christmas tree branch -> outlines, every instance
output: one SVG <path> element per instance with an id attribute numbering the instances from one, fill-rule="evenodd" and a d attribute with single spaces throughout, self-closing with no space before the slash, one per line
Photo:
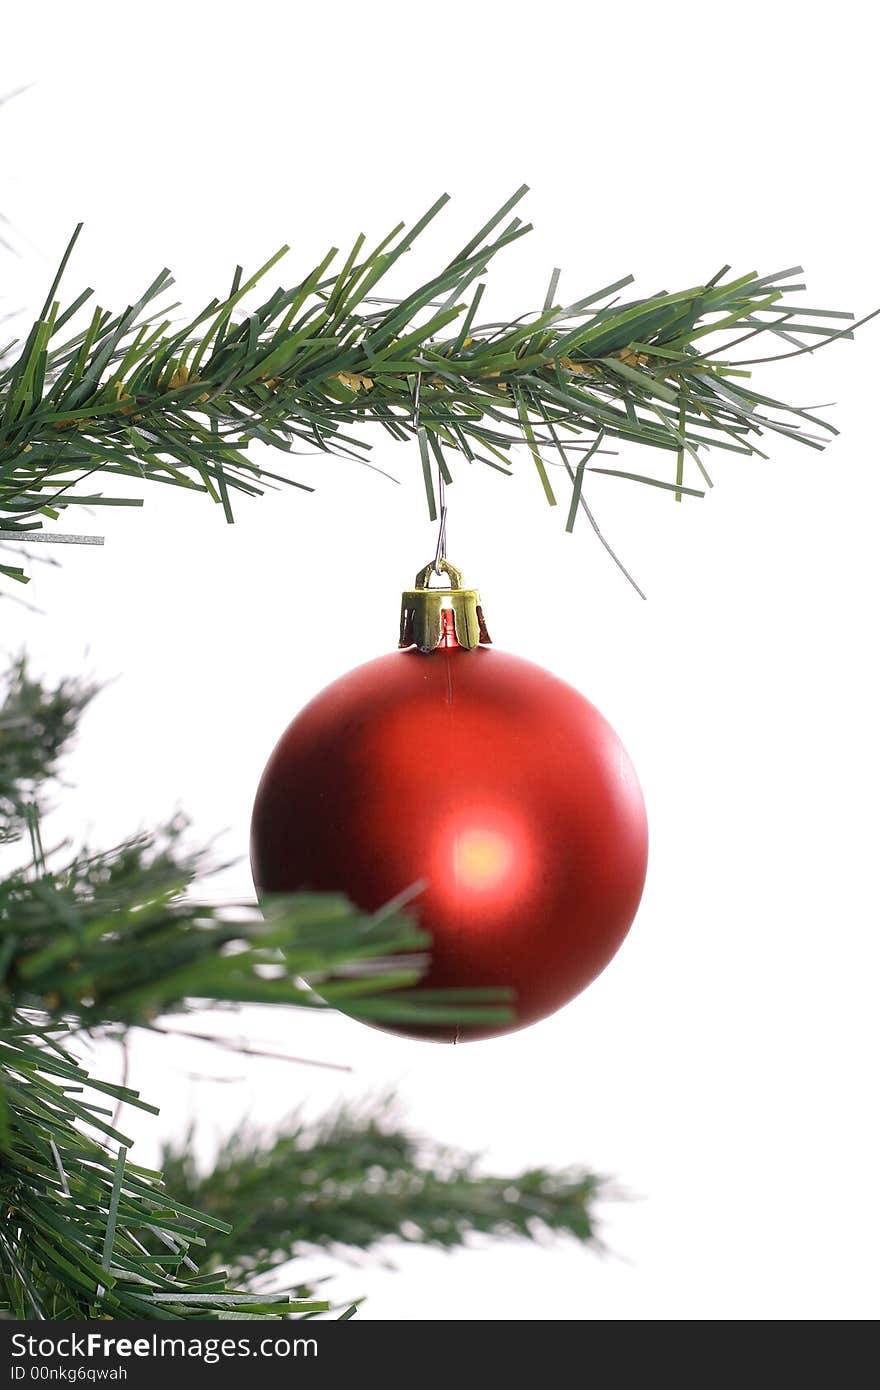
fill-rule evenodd
<path id="1" fill-rule="evenodd" d="M 608 1189 L 601 1179 L 586 1171 L 554 1172 L 538 1169 L 511 1178 L 482 1174 L 473 1158 L 406 1133 L 385 1109 L 362 1115 L 348 1111 L 314 1125 L 295 1119 L 279 1133 L 266 1138 L 241 1132 L 229 1139 L 207 1173 L 200 1170 L 193 1156 L 192 1134 L 165 1149 L 161 1162 L 169 1190 L 182 1201 L 232 1225 L 230 1234 L 209 1234 L 207 1268 L 217 1263 L 228 1267 L 239 1282 L 249 1283 L 264 1273 L 316 1246 L 338 1251 L 371 1249 L 387 1239 L 451 1249 L 466 1243 L 471 1235 L 533 1239 L 544 1233 L 566 1234 L 585 1244 L 596 1240 L 594 1204 Z"/>
<path id="2" fill-rule="evenodd" d="M 10 668 L 0 702 L 0 843 L 20 836 L 26 827 L 33 827 L 40 788 L 55 775 L 58 763 L 75 732 L 79 718 L 95 693 L 95 686 L 81 680 L 64 680 L 52 691 L 29 676 L 24 658 L 20 657 Z"/>
<path id="3" fill-rule="evenodd" d="M 551 464 L 559 464 L 571 485 L 570 530 L 579 506 L 588 513 L 583 472 L 600 472 L 664 488 L 680 499 L 712 486 L 702 457 L 709 446 L 766 457 L 757 441 L 774 432 L 819 449 L 834 427 L 811 412 L 773 399 L 752 387 L 750 366 L 765 359 L 739 360 L 730 353 L 746 339 L 767 337 L 799 353 L 852 333 L 850 313 L 797 307 L 799 267 L 767 275 L 749 274 L 725 280 L 729 266 L 696 287 L 621 302 L 630 276 L 567 304 L 560 303 L 556 270 L 542 308 L 502 323 L 480 323 L 477 316 L 486 274 L 497 256 L 531 229 L 509 214 L 526 190 L 521 188 L 440 271 L 400 299 L 378 298 L 376 293 L 448 199 L 442 197 L 410 231 L 400 225 L 369 252 L 361 235 L 337 270 L 335 247 L 304 277 L 247 309 L 247 298 L 287 250 L 283 249 L 248 278 L 238 268 L 229 291 L 180 327 L 172 326 L 172 305 L 156 306 L 172 279 L 162 270 L 137 301 L 118 314 L 98 308 L 78 330 L 72 324 L 92 293 L 86 289 L 64 308 L 56 294 L 76 237 L 75 233 L 41 313 L 0 374 L 0 525 L 6 538 L 24 539 L 74 505 L 139 505 L 137 498 L 105 495 L 94 488 L 96 474 L 107 473 L 186 487 L 209 495 L 232 521 L 232 493 L 254 495 L 279 482 L 295 482 L 259 467 L 244 451 L 253 439 L 287 452 L 305 449 L 365 458 L 371 446 L 358 432 L 363 425 L 380 425 L 396 440 L 419 434 L 422 456 L 451 480 L 450 456 L 457 453 L 509 473 L 511 446 L 524 442 L 548 502 L 557 502 Z M 600 444 L 616 439 L 657 448 L 675 456 L 675 476 L 656 477 L 599 463 Z M 0 566 L 9 577 L 24 579 L 20 565 Z M 415 385 L 421 377 L 419 421 L 414 418 Z M 429 508 L 435 511 L 429 467 L 426 471 Z"/>
<path id="4" fill-rule="evenodd" d="M 306 1316 L 326 1309 L 328 1304 L 295 1298 L 284 1292 L 266 1297 L 234 1288 L 224 1270 L 201 1271 L 199 1265 L 207 1231 L 226 1234 L 224 1222 L 186 1207 L 163 1187 L 160 1174 L 130 1162 L 131 1140 L 115 1128 L 107 1099 L 158 1112 L 130 1089 L 91 1078 L 63 1045 L 66 1029 L 36 1030 L 30 1020 L 6 1020 L 0 1032 L 0 1153 L 0 1306 L 17 1318 L 82 1320 L 97 1317 L 172 1319 L 227 1317 L 237 1312 L 256 1317 Z"/>
<path id="5" fill-rule="evenodd" d="M 0 811 L 8 855 L 22 842 L 30 851 L 25 865 L 0 877 L 0 1290 L 0 1307 L 21 1318 L 127 1317 L 309 1316 L 327 1305 L 283 1293 L 266 1297 L 236 1289 L 222 1269 L 200 1270 L 195 1256 L 208 1228 L 225 1233 L 223 1222 L 180 1204 L 154 1174 L 129 1162 L 130 1140 L 117 1127 L 114 1109 L 126 1103 L 153 1110 L 129 1087 L 99 1081 L 78 1064 L 71 1050 L 81 1032 L 152 1025 L 157 1015 L 188 1008 L 194 1000 L 228 1004 L 255 1001 L 318 1007 L 334 1004 L 370 1021 L 436 1021 L 505 1018 L 498 991 L 466 991 L 430 996 L 408 989 L 419 977 L 425 936 L 397 909 L 365 917 L 339 898 L 311 895 L 272 899 L 259 914 L 252 905 L 213 906 L 192 900 L 189 890 L 206 866 L 204 854 L 184 848 L 180 821 L 97 854 L 82 852 L 62 863 L 60 851 L 45 852 L 42 833 L 46 781 L 53 776 L 93 690 L 87 683 L 67 681 L 46 689 L 19 660 L 13 665 L 0 706 Z"/>
<path id="6" fill-rule="evenodd" d="M 498 991 L 460 991 L 443 999 L 412 989 L 422 971 L 428 939 L 397 906 L 367 916 L 336 896 L 308 894 L 264 899 L 259 912 L 251 903 L 212 905 L 192 897 L 192 887 L 211 867 L 204 852 L 183 846 L 184 823 L 179 818 L 157 832 L 141 833 L 104 852 L 81 851 L 66 861 L 44 852 L 40 790 L 75 728 L 76 716 L 93 693 L 89 687 L 66 681 L 51 691 L 29 678 L 24 662 L 15 664 L 0 711 L 0 804 L 12 808 L 5 824 L 7 841 L 29 835 L 30 855 L 24 866 L 0 879 L 0 1016 L 25 1009 L 45 1025 L 61 1020 L 69 1026 L 92 1028 L 112 1023 L 149 1025 L 157 1015 L 186 1008 L 195 1000 L 294 1004 L 307 1007 L 337 1006 L 360 1018 L 435 1021 L 507 1017 Z"/>
<path id="7" fill-rule="evenodd" d="M 263 899 L 259 912 L 252 903 L 214 905 L 191 898 L 188 889 L 207 869 L 204 855 L 180 850 L 181 822 L 174 822 L 157 833 L 141 833 L 100 854 L 85 851 L 53 870 L 45 859 L 0 881 L 0 937 L 6 949 L 0 984 L 0 1008 L 26 1009 L 47 1023 L 59 1019 L 87 1030 L 113 1023 L 149 1026 L 158 1015 L 186 1009 L 201 1002 L 285 1004 L 313 1008 L 336 1006 L 361 1019 L 436 1022 L 508 1018 L 500 991 L 450 991 L 444 1000 L 413 988 L 423 969 L 428 939 L 405 914 L 391 910 L 367 916 L 332 894 L 301 894 Z"/>

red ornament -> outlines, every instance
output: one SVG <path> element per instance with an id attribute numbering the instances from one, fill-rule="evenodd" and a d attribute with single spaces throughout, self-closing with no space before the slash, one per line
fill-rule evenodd
<path id="1" fill-rule="evenodd" d="M 380 657 L 339 678 L 314 698 L 290 724 L 271 756 L 258 789 L 252 821 L 251 858 L 255 884 L 263 892 L 340 891 L 364 910 L 375 911 L 419 879 L 426 885 L 415 904 L 420 924 L 432 935 L 431 962 L 420 988 L 505 986 L 514 989 L 514 1023 L 390 1027 L 388 1031 L 449 1041 L 485 1038 L 531 1024 L 560 1008 L 594 980 L 619 948 L 637 910 L 647 869 L 647 827 L 643 799 L 633 766 L 616 733 L 597 710 L 570 685 L 525 660 L 474 644 L 489 640 L 474 591 L 461 590 L 457 572 L 447 567 L 459 587 L 448 590 L 422 588 L 405 595 L 402 642 L 422 645 Z"/>

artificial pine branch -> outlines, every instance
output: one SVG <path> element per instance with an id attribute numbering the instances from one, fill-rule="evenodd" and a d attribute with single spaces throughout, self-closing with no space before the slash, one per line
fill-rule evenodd
<path id="1" fill-rule="evenodd" d="M 40 787 L 55 774 L 58 762 L 68 745 L 82 713 L 95 694 L 95 686 L 83 680 L 63 680 L 53 691 L 29 676 L 24 656 L 13 663 L 0 699 L 0 843 L 22 833 L 23 823 L 32 823 Z"/>
<path id="2" fill-rule="evenodd" d="M 67 1029 L 37 1030 L 29 1019 L 6 1017 L 0 1033 L 0 1308 L 17 1318 L 81 1320 L 96 1317 L 167 1319 L 216 1318 L 244 1311 L 250 1316 L 305 1316 L 326 1310 L 328 1304 L 291 1297 L 286 1291 L 266 1297 L 235 1288 L 224 1270 L 199 1270 L 207 1230 L 225 1233 L 223 1222 L 182 1205 L 162 1184 L 160 1174 L 131 1163 L 128 1154 L 132 1141 L 114 1127 L 107 1099 L 158 1112 L 129 1088 L 92 1079 L 64 1045 Z"/>
<path id="3" fill-rule="evenodd" d="M 163 1151 L 162 1166 L 168 1188 L 181 1201 L 228 1223 L 229 1234 L 209 1233 L 206 1268 L 220 1263 L 244 1284 L 316 1246 L 336 1251 L 367 1250 L 387 1240 L 453 1249 L 466 1243 L 471 1235 L 533 1239 L 544 1233 L 566 1234 L 585 1244 L 596 1241 L 594 1202 L 608 1191 L 606 1183 L 587 1171 L 556 1172 L 540 1169 L 509 1177 L 482 1174 L 473 1158 L 406 1133 L 385 1109 L 362 1115 L 350 1111 L 314 1124 L 295 1119 L 279 1133 L 265 1138 L 242 1131 L 229 1139 L 207 1172 L 201 1171 L 193 1156 L 192 1134 Z"/>
<path id="4" fill-rule="evenodd" d="M 359 914 L 342 896 L 304 893 L 263 899 L 260 912 L 250 903 L 214 905 L 191 898 L 187 889 L 207 869 L 204 855 L 181 852 L 178 843 L 183 826 L 178 820 L 156 833 L 142 833 L 103 853 L 83 852 L 54 869 L 44 861 L 0 880 L 0 935 L 8 945 L 0 987 L 0 1005 L 32 1011 L 47 1023 L 57 1019 L 88 1029 L 114 1024 L 149 1026 L 158 1015 L 189 1008 L 200 1001 L 297 1005 L 312 1008 L 335 1006 L 362 1020 L 396 1019 L 428 1022 L 507 1017 L 506 1009 L 492 1006 L 502 991 L 448 991 L 446 1004 L 433 995 L 411 989 L 421 975 L 429 940 L 406 915 L 394 912 Z"/>
<path id="5" fill-rule="evenodd" d="M 729 355 L 734 346 L 758 336 L 791 344 L 790 356 L 851 333 L 851 313 L 799 307 L 790 297 L 806 287 L 792 281 L 801 268 L 724 280 L 728 267 L 697 287 L 623 302 L 617 297 L 631 276 L 563 306 L 555 270 L 543 308 L 500 324 L 476 321 L 485 275 L 497 255 L 531 229 L 508 215 L 525 192 L 523 187 L 440 272 L 399 300 L 379 299 L 375 293 L 448 199 L 444 196 L 407 232 L 401 223 L 370 252 L 361 234 L 338 270 L 329 271 L 339 254 L 334 247 L 305 277 L 247 312 L 244 301 L 287 248 L 247 278 L 237 269 L 229 292 L 178 329 L 156 301 L 173 282 L 166 270 L 121 315 L 97 308 L 86 326 L 72 332 L 72 321 L 93 292 L 85 290 L 63 309 L 56 293 L 79 229 L 68 247 L 41 314 L 0 375 L 0 526 L 19 540 L 75 505 L 140 505 L 137 498 L 102 495 L 89 481 L 102 472 L 191 488 L 209 495 L 232 521 L 231 492 L 258 495 L 267 484 L 294 481 L 261 468 L 244 454 L 253 439 L 288 452 L 303 448 L 365 458 L 370 444 L 352 431 L 378 423 L 398 440 L 420 433 L 423 460 L 433 457 L 449 481 L 452 452 L 509 473 L 511 445 L 524 441 L 549 503 L 558 501 L 547 467 L 551 459 L 562 465 L 572 485 L 569 530 L 578 505 L 590 515 L 583 489 L 583 471 L 606 473 L 670 490 L 678 500 L 711 485 L 702 456 L 708 446 L 766 457 L 756 442 L 769 430 L 819 449 L 833 427 L 809 411 L 777 401 L 751 386 L 748 364 Z M 617 438 L 675 454 L 675 476 L 659 478 L 590 461 L 601 442 Z M 698 486 L 684 482 L 687 461 L 696 469 Z M 0 566 L 11 578 L 26 578 L 18 565 Z M 419 421 L 414 418 L 415 385 L 421 376 Z M 429 469 L 425 470 L 429 507 L 435 512 Z"/>
<path id="6" fill-rule="evenodd" d="M 0 709 L 0 805 L 13 809 L 5 824 L 6 839 L 30 837 L 30 854 L 26 863 L 0 880 L 0 1018 L 25 1009 L 44 1026 L 59 1021 L 71 1027 L 95 1028 L 112 1023 L 148 1026 L 159 1014 L 182 1009 L 199 1000 L 293 1004 L 308 1007 L 339 1006 L 358 1018 L 435 1021 L 508 1016 L 498 1002 L 501 991 L 460 991 L 443 999 L 410 988 L 419 979 L 429 941 L 406 914 L 393 909 L 370 915 L 359 913 L 341 897 L 306 893 L 264 899 L 261 912 L 251 903 L 212 905 L 194 898 L 191 888 L 211 867 L 206 855 L 183 844 L 184 822 L 178 818 L 156 832 L 143 832 L 104 852 L 80 851 L 67 860 L 44 854 L 40 790 L 72 735 L 79 712 L 93 691 L 73 681 L 47 691 L 19 661 L 14 667 Z"/>
<path id="7" fill-rule="evenodd" d="M 154 1174 L 129 1162 L 130 1141 L 118 1128 L 107 1100 L 153 1109 L 132 1090 L 91 1077 L 71 1053 L 80 1031 L 151 1025 L 158 1014 L 187 1008 L 193 1000 L 277 1002 L 315 1007 L 335 1003 L 364 1018 L 448 1019 L 452 1004 L 408 991 L 418 977 L 424 936 L 397 911 L 365 917 L 340 899 L 307 895 L 272 900 L 261 915 L 247 905 L 217 907 L 193 901 L 188 890 L 205 867 L 204 855 L 184 848 L 180 820 L 156 833 L 137 835 L 106 853 L 78 853 L 65 862 L 43 850 L 44 791 L 94 690 L 85 682 L 65 681 L 50 689 L 33 679 L 22 659 L 13 665 L 0 706 L 0 809 L 7 852 L 29 844 L 28 861 L 0 880 L 0 1308 L 20 1318 L 132 1317 L 309 1316 L 328 1305 L 285 1293 L 265 1297 L 239 1290 L 223 1270 L 198 1268 L 205 1228 L 224 1231 L 223 1223 L 180 1204 Z M 471 992 L 474 1016 L 489 1016 L 485 998 Z M 319 983 L 321 998 L 303 982 Z"/>

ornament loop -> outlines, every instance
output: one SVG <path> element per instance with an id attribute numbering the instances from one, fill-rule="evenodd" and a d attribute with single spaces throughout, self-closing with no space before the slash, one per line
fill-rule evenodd
<path id="1" fill-rule="evenodd" d="M 433 560 L 416 574 L 415 589 L 429 589 L 431 574 L 447 574 L 450 589 L 459 589 L 463 587 L 461 574 L 460 570 L 443 557 L 439 561 Z"/>

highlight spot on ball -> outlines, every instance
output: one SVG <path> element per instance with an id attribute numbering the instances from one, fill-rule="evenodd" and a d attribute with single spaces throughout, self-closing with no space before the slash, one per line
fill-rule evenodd
<path id="1" fill-rule="evenodd" d="M 510 839 L 501 833 L 483 828 L 476 828 L 457 833 L 453 844 L 454 872 L 461 886 L 475 892 L 492 890 L 501 884 L 509 875 L 514 863 L 514 850 Z"/>

